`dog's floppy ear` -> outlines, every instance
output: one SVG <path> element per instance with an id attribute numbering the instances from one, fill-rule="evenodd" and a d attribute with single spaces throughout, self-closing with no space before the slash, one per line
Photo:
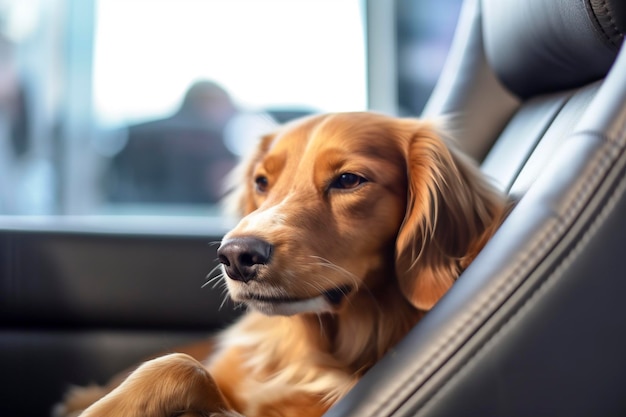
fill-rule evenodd
<path id="1" fill-rule="evenodd" d="M 505 199 L 491 187 L 468 158 L 446 145 L 434 125 L 424 122 L 412 121 L 414 134 L 410 135 L 405 145 L 407 172 L 407 207 L 405 217 L 396 241 L 396 271 L 401 289 L 407 299 L 418 309 L 429 310 L 450 287 L 464 268 L 470 263 L 498 227 L 504 215 Z"/>
<path id="2" fill-rule="evenodd" d="M 253 175 L 256 165 L 261 161 L 263 157 L 269 150 L 276 135 L 275 133 L 270 133 L 262 136 L 259 142 L 252 152 L 245 156 L 227 177 L 226 184 L 226 196 L 222 203 L 224 211 L 228 214 L 239 218 L 243 217 L 253 211 L 257 208 L 253 195 L 254 191 L 253 187 L 254 181 Z"/>

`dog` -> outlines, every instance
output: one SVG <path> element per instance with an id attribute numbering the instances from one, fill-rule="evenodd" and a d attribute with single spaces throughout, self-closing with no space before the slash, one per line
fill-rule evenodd
<path id="1" fill-rule="evenodd" d="M 240 320 L 217 336 L 210 356 L 196 358 L 184 353 L 165 355 L 142 364 L 115 388 L 85 388 L 70 392 L 58 414 L 67 416 L 96 401 L 79 415 L 86 417 L 103 416 L 241 416 L 254 417 L 285 416 L 318 417 L 338 400 L 429 311 L 454 283 L 495 232 L 507 213 L 507 199 L 492 187 L 476 166 L 444 137 L 436 123 L 425 120 L 392 117 L 368 112 L 316 115 L 288 123 L 261 139 L 256 151 L 240 164 L 230 202 L 242 220 L 224 237 L 218 250 L 223 280 L 233 301 L 249 308 Z"/>

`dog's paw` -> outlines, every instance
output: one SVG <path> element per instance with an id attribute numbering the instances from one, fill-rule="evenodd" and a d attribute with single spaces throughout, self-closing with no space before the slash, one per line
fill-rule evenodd
<path id="1" fill-rule="evenodd" d="M 72 387 L 66 394 L 62 402 L 54 406 L 52 413 L 52 417 L 75 417 L 95 402 L 107 394 L 107 390 L 103 387 L 95 385 L 84 387 Z"/>

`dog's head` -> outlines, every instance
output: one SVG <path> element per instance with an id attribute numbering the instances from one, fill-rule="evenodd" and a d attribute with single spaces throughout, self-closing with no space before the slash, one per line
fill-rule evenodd
<path id="1" fill-rule="evenodd" d="M 243 220 L 224 237 L 217 254 L 222 264 L 231 298 L 266 314 L 318 313 L 339 311 L 359 291 L 374 292 L 383 285 L 397 285 L 408 300 L 418 309 L 427 310 L 446 292 L 461 271 L 482 247 L 497 225 L 503 210 L 503 200 L 492 190 L 474 167 L 446 145 L 432 124 L 414 119 L 398 119 L 370 113 L 341 113 L 311 117 L 293 122 L 262 139 L 255 153 L 241 165 L 237 185 L 232 198 Z"/>

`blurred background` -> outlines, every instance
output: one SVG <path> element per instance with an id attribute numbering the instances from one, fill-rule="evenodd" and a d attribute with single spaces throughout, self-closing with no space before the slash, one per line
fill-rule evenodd
<path id="1" fill-rule="evenodd" d="M 280 123 L 311 113 L 370 109 L 398 115 L 419 115 L 444 63 L 460 8 L 459 0 L 0 0 L 0 216 L 147 216 L 218 216 L 217 203 L 223 193 L 222 180 L 243 153 L 250 149 L 258 137 Z"/>

